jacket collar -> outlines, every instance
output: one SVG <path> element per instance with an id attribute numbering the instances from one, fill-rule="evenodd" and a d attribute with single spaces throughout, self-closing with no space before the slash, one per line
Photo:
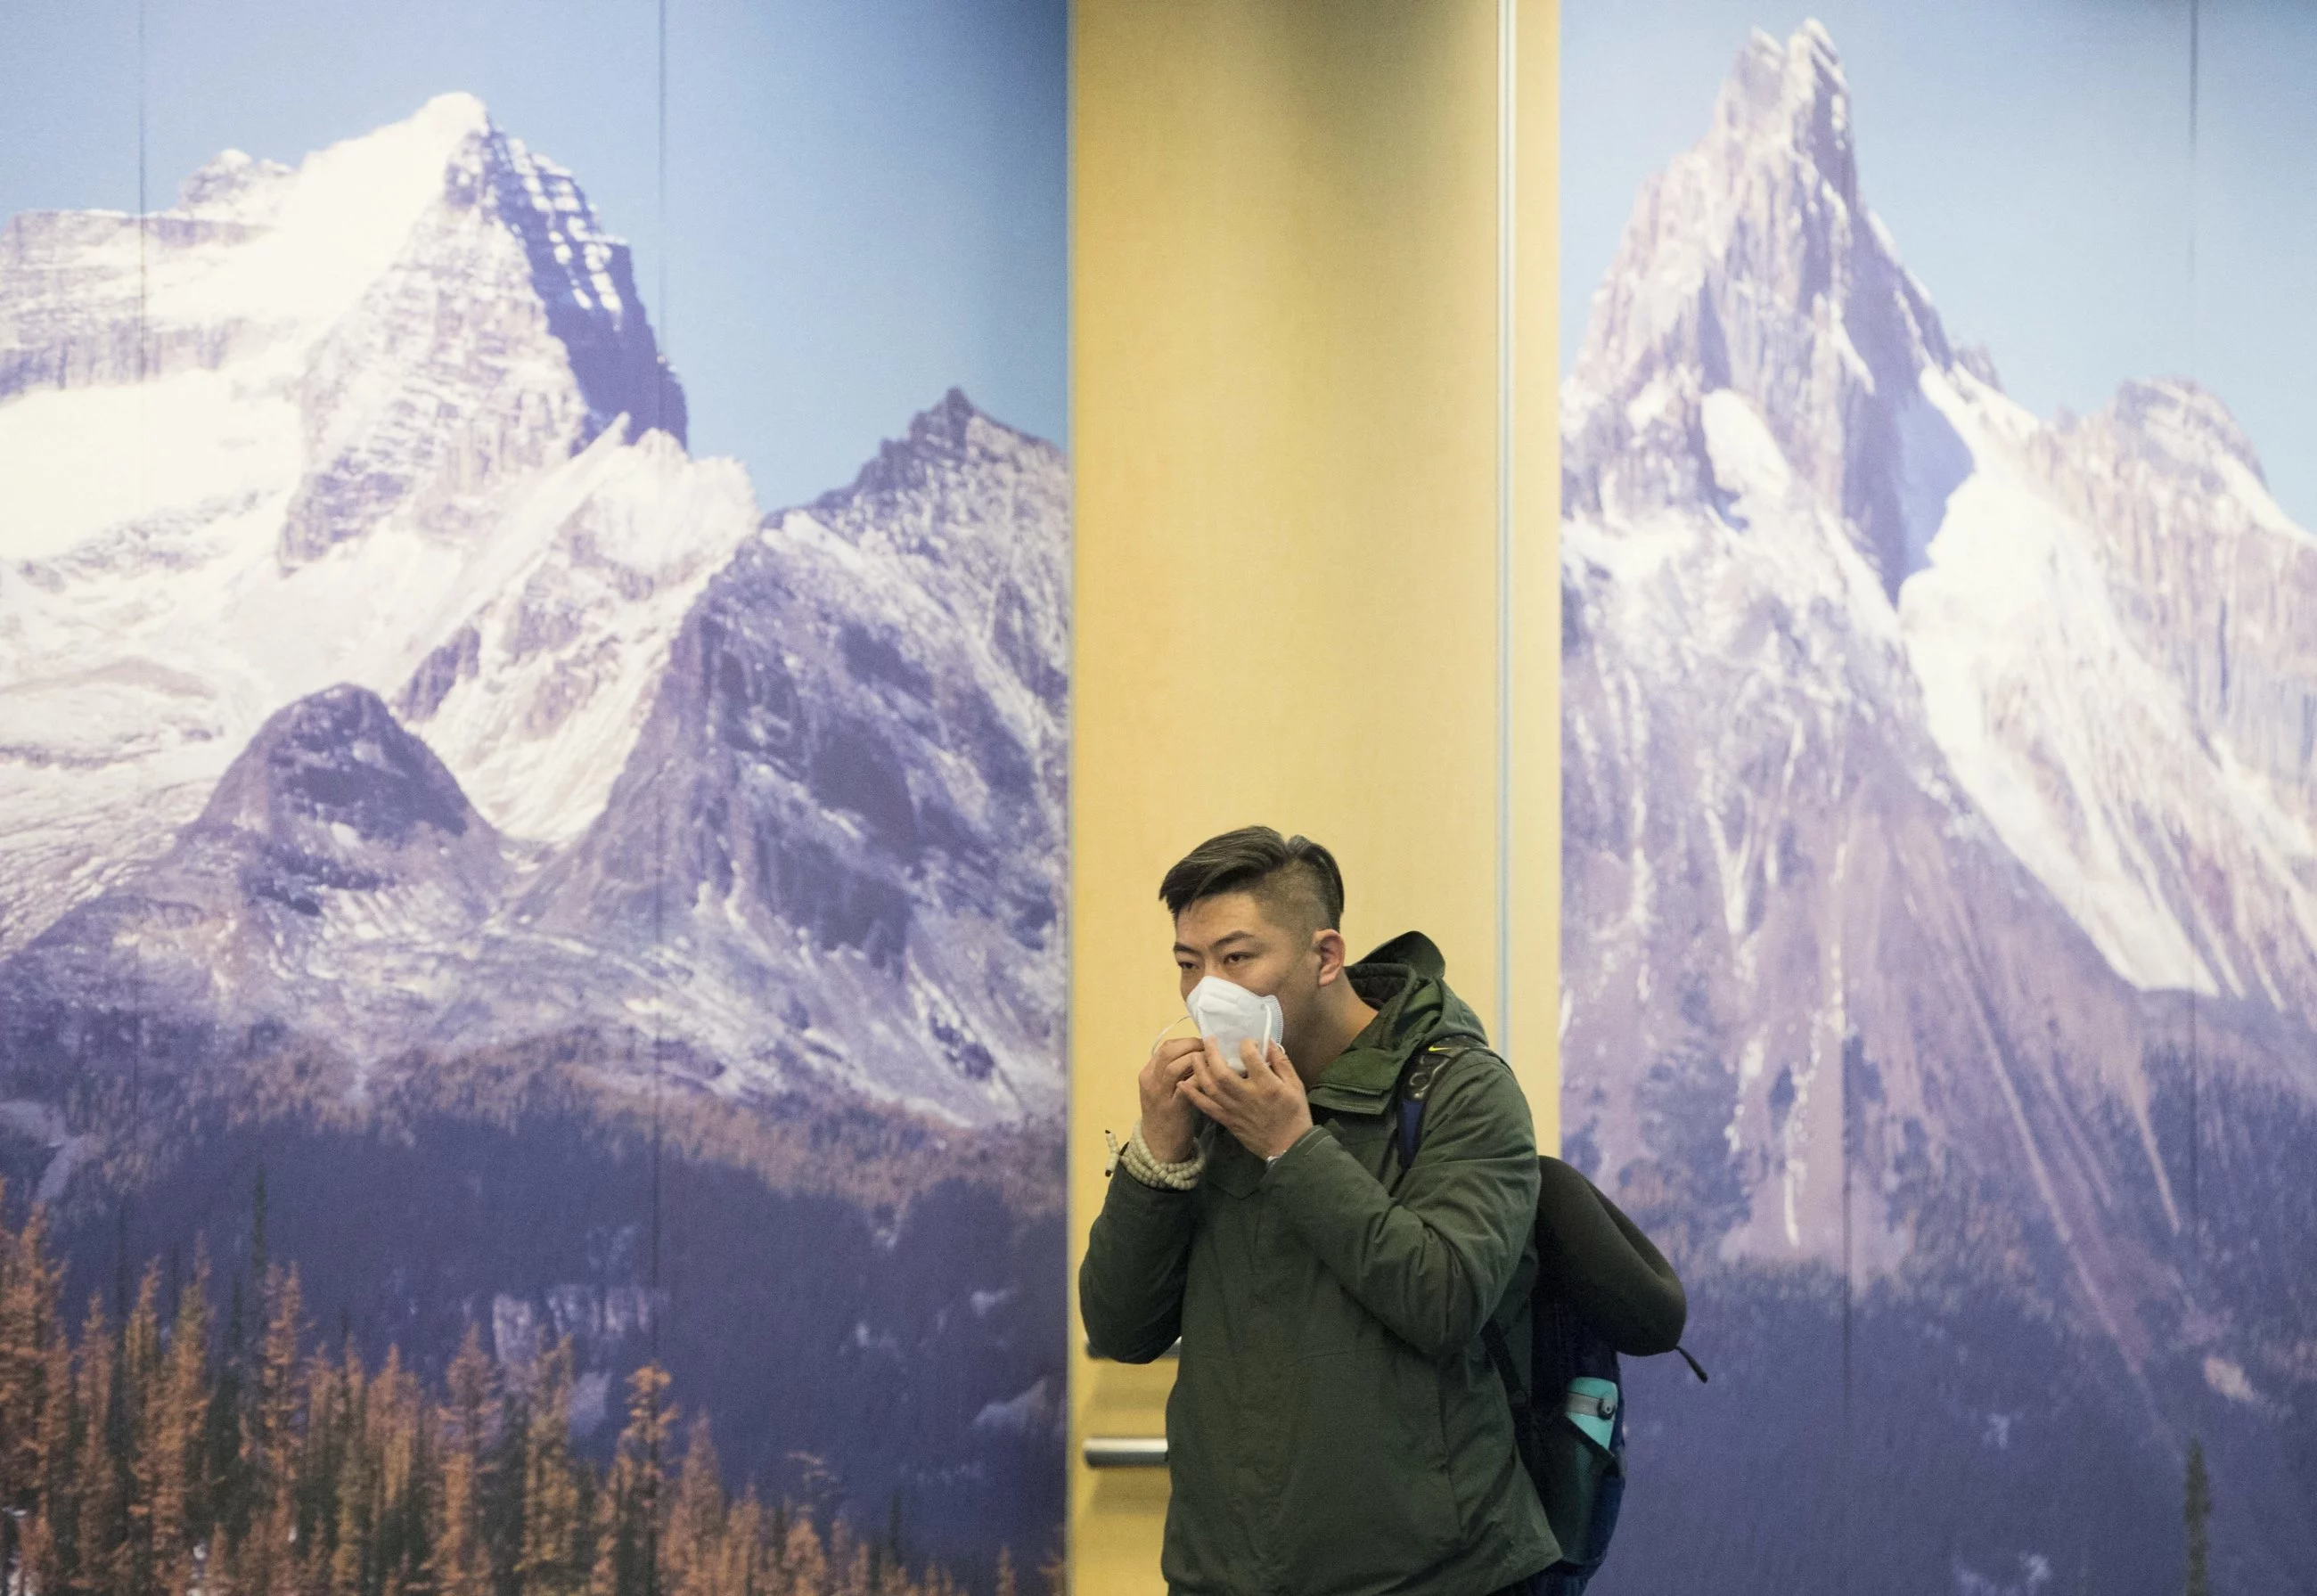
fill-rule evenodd
<path id="1" fill-rule="evenodd" d="M 1393 1089 L 1409 1060 L 1444 1030 L 1478 1030 L 1476 1018 L 1449 991 L 1439 973 L 1439 955 L 1419 934 L 1409 934 L 1377 950 L 1380 955 L 1430 952 L 1433 969 L 1427 973 L 1419 964 L 1374 956 L 1346 967 L 1346 976 L 1362 1000 L 1378 1012 L 1310 1089 L 1309 1099 L 1315 1107 L 1362 1115 L 1380 1115 L 1387 1111 Z M 1421 951 L 1408 948 L 1411 937 L 1423 945 Z"/>

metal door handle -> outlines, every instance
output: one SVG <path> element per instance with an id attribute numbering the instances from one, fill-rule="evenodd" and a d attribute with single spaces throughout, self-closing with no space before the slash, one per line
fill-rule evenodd
<path id="1" fill-rule="evenodd" d="M 1166 1466 L 1167 1459 L 1167 1444 L 1165 1437 L 1089 1436 L 1084 1442 L 1083 1453 L 1087 1466 L 1096 1468 Z"/>

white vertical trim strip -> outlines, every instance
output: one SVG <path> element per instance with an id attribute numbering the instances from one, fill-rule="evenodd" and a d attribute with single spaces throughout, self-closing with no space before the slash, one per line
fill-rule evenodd
<path id="1" fill-rule="evenodd" d="M 1516 34 L 1516 0 L 1498 0 L 1498 301 L 1497 583 L 1497 995 L 1495 1035 L 1498 1047 L 1509 1058 L 1514 1048 L 1511 943 L 1513 812 L 1514 584 L 1514 344 Z"/>

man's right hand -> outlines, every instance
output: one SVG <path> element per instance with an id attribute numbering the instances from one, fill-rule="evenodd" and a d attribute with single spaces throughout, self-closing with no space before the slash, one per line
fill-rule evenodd
<path id="1" fill-rule="evenodd" d="M 1153 1157 L 1163 1162 L 1179 1162 L 1193 1156 L 1199 1110 L 1180 1090 L 1204 1044 L 1194 1035 L 1161 1042 L 1141 1071 L 1139 1078 L 1142 1136 Z"/>

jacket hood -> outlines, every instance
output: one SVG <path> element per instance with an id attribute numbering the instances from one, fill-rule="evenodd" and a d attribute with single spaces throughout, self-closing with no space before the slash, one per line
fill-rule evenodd
<path id="1" fill-rule="evenodd" d="M 1378 1012 L 1375 1018 L 1328 1067 L 1309 1094 L 1314 1106 L 1349 1113 L 1381 1114 L 1387 1110 L 1393 1087 L 1409 1058 L 1441 1037 L 1459 1036 L 1485 1041 L 1486 1033 L 1478 1013 L 1450 989 L 1445 979 L 1445 959 L 1435 943 L 1421 932 L 1409 931 L 1390 940 L 1346 970 L 1356 993 Z"/>

